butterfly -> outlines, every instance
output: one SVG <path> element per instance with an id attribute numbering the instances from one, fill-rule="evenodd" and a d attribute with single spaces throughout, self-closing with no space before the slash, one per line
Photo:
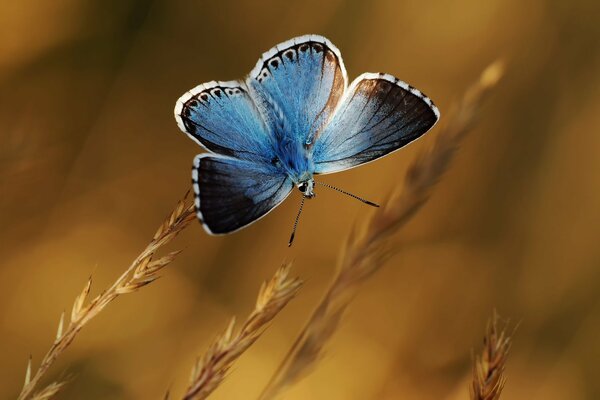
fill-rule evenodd
<path id="1" fill-rule="evenodd" d="M 302 200 L 290 240 L 291 245 L 305 199 L 313 198 L 315 185 L 322 185 L 339 191 L 371 205 L 376 204 L 327 184 L 315 181 L 315 175 L 338 172 L 370 162 L 391 153 L 418 138 L 434 126 L 441 115 L 432 101 L 420 91 L 388 74 L 378 73 L 363 73 L 348 86 L 348 78 L 340 52 L 328 39 L 318 35 L 304 35 L 281 43 L 262 55 L 254 68 L 244 80 L 214 81 L 202 84 L 187 92 L 177 100 L 174 112 L 179 128 L 208 152 L 194 157 L 192 176 L 197 216 L 209 234 L 227 234 L 245 227 L 263 217 L 285 200 L 295 187 L 302 193 Z"/>

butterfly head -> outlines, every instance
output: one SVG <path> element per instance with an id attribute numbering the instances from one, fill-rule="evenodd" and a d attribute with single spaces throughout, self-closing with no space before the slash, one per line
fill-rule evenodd
<path id="1" fill-rule="evenodd" d="M 300 181 L 297 185 L 298 189 L 303 193 L 304 197 L 309 198 L 309 199 L 315 197 L 314 188 L 314 180 L 311 178 L 306 180 Z"/>

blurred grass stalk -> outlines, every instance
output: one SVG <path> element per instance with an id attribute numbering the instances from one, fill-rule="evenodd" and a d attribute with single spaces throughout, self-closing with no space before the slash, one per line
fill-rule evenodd
<path id="1" fill-rule="evenodd" d="M 506 323 L 500 330 L 498 326 L 499 318 L 498 314 L 495 312 L 488 324 L 484 338 L 484 346 L 481 354 L 474 359 L 472 385 L 470 389 L 471 400 L 498 400 L 505 384 L 506 378 L 504 374 L 505 366 L 511 345 L 511 336 L 506 333 Z"/>
<path id="2" fill-rule="evenodd" d="M 233 364 L 262 334 L 275 317 L 288 303 L 296 295 L 302 284 L 298 278 L 288 278 L 291 264 L 287 263 L 280 267 L 270 281 L 263 283 L 259 292 L 255 307 L 238 332 L 234 334 L 235 318 L 233 318 L 225 332 L 216 338 L 203 357 L 199 358 L 193 368 L 189 385 L 183 398 L 185 400 L 204 400 L 221 384 Z"/>
<path id="3" fill-rule="evenodd" d="M 272 378 L 260 396 L 261 400 L 273 399 L 282 393 L 286 387 L 297 382 L 309 373 L 317 364 L 325 346 L 337 329 L 341 318 L 360 286 L 384 264 L 397 250 L 397 245 L 392 236 L 408 222 L 427 201 L 433 188 L 450 164 L 460 143 L 472 127 L 484 99 L 495 86 L 504 73 L 504 64 L 500 61 L 495 61 L 484 70 L 478 80 L 467 90 L 462 99 L 450 113 L 430 148 L 418 155 L 408 168 L 403 186 L 390 194 L 378 211 L 373 213 L 360 233 L 355 229 L 351 232 L 342 249 L 336 274 L 328 289 Z"/>
<path id="4" fill-rule="evenodd" d="M 194 205 L 189 203 L 187 194 L 177 205 L 170 215 L 161 225 L 150 242 L 146 247 L 112 286 L 104 291 L 86 304 L 92 281 L 91 276 L 80 295 L 75 300 L 71 313 L 69 323 L 65 328 L 64 311 L 60 319 L 55 340 L 32 377 L 31 357 L 29 360 L 26 372 L 25 384 L 17 400 L 24 400 L 29 399 L 40 400 L 51 399 L 67 382 L 53 382 L 37 393 L 33 394 L 42 378 L 55 361 L 66 349 L 70 345 L 82 328 L 103 310 L 110 303 L 120 295 L 134 292 L 158 279 L 158 272 L 171 263 L 179 252 L 173 252 L 154 260 L 153 257 L 158 250 L 178 235 L 195 217 Z"/>

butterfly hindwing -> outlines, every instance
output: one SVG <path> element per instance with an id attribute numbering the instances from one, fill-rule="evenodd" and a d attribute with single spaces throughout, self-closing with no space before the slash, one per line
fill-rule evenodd
<path id="1" fill-rule="evenodd" d="M 264 104 L 267 119 L 271 121 L 275 136 L 280 140 L 285 136 L 292 140 L 303 143 L 311 140 L 311 136 L 320 129 L 332 114 L 347 85 L 347 74 L 339 50 L 325 38 L 317 35 L 306 35 L 292 39 L 280 44 L 263 54 L 249 76 L 247 82 L 253 89 L 258 102 Z"/>
<path id="2" fill-rule="evenodd" d="M 255 159 L 270 160 L 273 156 L 268 129 L 244 82 L 237 81 L 223 82 L 212 82 L 200 85 L 183 95 L 177 102 L 175 108 L 175 117 L 181 130 L 188 134 L 191 138 L 211 151 L 216 153 L 246 159 Z"/>
<path id="3" fill-rule="evenodd" d="M 416 89 L 390 75 L 367 73 L 360 76 L 352 83 L 331 120 L 315 140 L 312 155 L 316 173 L 331 173 L 347 169 L 374 160 L 398 149 L 419 137 L 430 129 L 439 119 L 439 111 L 429 98 Z"/>
<path id="4" fill-rule="evenodd" d="M 197 156 L 194 161 L 193 174 L 193 183 L 196 199 L 196 207 L 199 218 L 208 232 L 214 234 L 223 234 L 235 231 L 255 221 L 265 215 L 283 201 L 289 194 L 293 187 L 293 183 L 286 175 L 270 164 L 255 162 L 217 155 L 203 154 Z"/>

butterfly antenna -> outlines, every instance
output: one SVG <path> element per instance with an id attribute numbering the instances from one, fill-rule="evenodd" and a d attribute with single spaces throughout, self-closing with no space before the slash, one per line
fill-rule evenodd
<path id="1" fill-rule="evenodd" d="M 358 200 L 364 203 L 374 207 L 379 207 L 381 206 L 377 204 L 368 200 L 364 199 L 353 194 L 345 191 L 339 188 L 333 186 L 326 183 L 314 181 L 315 183 L 328 188 L 332 189 L 349 196 Z"/>
<path id="2" fill-rule="evenodd" d="M 302 212 L 304 203 L 307 196 L 303 196 L 301 202 L 299 210 L 294 223 L 293 228 L 288 245 L 290 248 L 292 244 L 294 239 L 296 230 L 299 220 L 300 216 Z"/>

